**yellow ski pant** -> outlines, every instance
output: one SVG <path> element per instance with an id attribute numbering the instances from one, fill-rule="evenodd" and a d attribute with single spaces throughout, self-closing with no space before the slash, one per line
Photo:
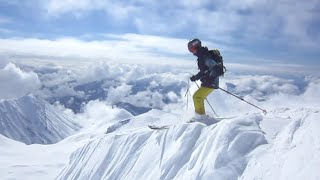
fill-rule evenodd
<path id="1" fill-rule="evenodd" d="M 197 113 L 201 115 L 206 113 L 205 112 L 204 99 L 215 89 L 211 88 L 205 87 L 201 87 L 194 93 L 193 98 L 195 110 L 196 114 Z"/>

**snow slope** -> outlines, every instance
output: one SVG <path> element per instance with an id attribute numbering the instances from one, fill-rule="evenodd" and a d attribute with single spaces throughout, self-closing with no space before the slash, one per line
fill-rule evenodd
<path id="1" fill-rule="evenodd" d="M 247 168 L 241 178 L 244 180 L 261 179 L 280 180 L 302 180 L 300 179 L 316 180 L 320 180 L 320 175 L 319 171 L 320 167 L 320 133 L 319 129 L 320 125 L 320 115 L 319 109 L 313 108 L 300 108 L 293 111 L 286 108 L 282 114 L 290 114 L 293 118 L 288 125 L 283 127 L 282 129 L 270 144 L 263 148 L 258 150 L 250 160 Z M 279 117 L 277 121 L 282 121 Z"/>
<path id="2" fill-rule="evenodd" d="M 213 179 L 233 180 L 240 179 L 282 180 L 287 179 L 319 179 L 320 158 L 319 108 L 306 107 L 302 108 L 279 108 L 269 109 L 269 113 L 265 116 L 260 114 L 250 113 L 231 118 L 223 119 L 219 122 L 207 125 L 198 122 L 194 123 L 186 123 L 189 115 L 183 114 L 176 114 L 154 109 L 138 116 L 133 116 L 125 110 L 118 110 L 108 118 L 93 122 L 76 132 L 79 126 L 67 120 L 52 107 L 44 105 L 43 101 L 29 96 L 17 100 L 1 101 L 1 130 L 3 134 L 8 133 L 9 138 L 0 135 L 0 173 L 1 179 L 121 179 L 186 179 L 194 180 Z M 40 144 L 25 145 L 25 142 L 54 140 L 63 139 L 55 144 L 44 145 Z M 171 124 L 168 129 L 160 130 L 151 130 L 146 126 L 153 124 L 160 125 Z M 19 134 L 24 143 L 10 139 Z M 12 119 L 8 118 L 7 114 L 11 114 Z"/>
<path id="3" fill-rule="evenodd" d="M 46 145 L 36 144 L 28 146 L 0 135 L 0 176 L 4 179 L 134 179 L 188 179 L 192 180 L 215 179 L 261 179 L 265 180 L 288 179 L 320 179 L 318 174 L 320 151 L 320 136 L 317 130 L 319 126 L 319 108 L 276 108 L 269 111 L 267 116 L 256 114 L 239 115 L 234 118 L 224 119 L 217 123 L 208 126 L 201 123 L 185 123 L 186 119 L 185 115 L 169 113 L 158 110 L 152 110 L 139 116 L 129 117 L 124 110 L 118 113 L 125 115 L 122 120 L 120 115 L 114 116 L 118 118 L 107 122 L 103 119 L 91 126 L 84 127 L 74 134 L 55 144 Z M 172 124 L 169 129 L 159 130 L 151 130 L 146 126 L 150 124 Z"/>
<path id="4" fill-rule="evenodd" d="M 0 135 L 0 155 L 0 177 L 4 180 L 8 179 L 25 180 L 33 180 L 54 179 L 68 161 L 69 155 L 78 147 L 71 143 L 65 144 L 62 143 L 46 145 L 35 144 L 29 145 L 10 139 L 4 136 Z"/>
<path id="5" fill-rule="evenodd" d="M 28 95 L 21 98 L 13 100 L 4 100 L 0 101 L 0 134 L 12 139 L 28 144 L 50 144 L 55 143 L 76 132 L 80 127 L 79 125 L 71 120 L 65 116 L 60 112 L 52 108 L 51 105 L 40 99 L 38 99 L 31 95 Z"/>
<path id="6" fill-rule="evenodd" d="M 168 130 L 152 130 L 147 128 L 147 125 L 158 120 L 160 122 L 173 123 L 168 116 L 174 119 L 174 115 L 154 110 L 139 117 L 134 118 L 135 125 L 128 123 L 124 124 L 122 128 L 100 137 L 94 139 L 72 154 L 69 162 L 59 175 L 57 179 L 225 179 L 235 179 L 242 174 L 246 166 L 248 160 L 246 156 L 258 146 L 267 142 L 264 137 L 263 133 L 259 127 L 259 123 L 263 118 L 259 115 L 255 114 L 233 119 L 224 120 L 216 124 L 208 126 L 201 123 L 179 123 L 170 127 Z M 177 115 L 175 119 L 180 119 Z"/>

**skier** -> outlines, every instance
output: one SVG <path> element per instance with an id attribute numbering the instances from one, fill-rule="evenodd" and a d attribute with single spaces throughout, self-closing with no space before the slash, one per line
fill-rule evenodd
<path id="1" fill-rule="evenodd" d="M 212 50 L 208 50 L 208 48 L 201 45 L 201 41 L 198 39 L 194 39 L 188 42 L 188 49 L 193 55 L 197 56 L 197 61 L 199 72 L 191 77 L 189 78 L 193 82 L 200 80 L 201 82 L 201 87 L 194 93 L 193 98 L 195 110 L 195 115 L 192 119 L 192 121 L 197 121 L 210 118 L 205 114 L 204 100 L 213 90 L 219 88 L 219 76 L 223 75 L 225 69 L 223 65 L 222 55 L 221 57 L 219 50 L 216 49 Z"/>

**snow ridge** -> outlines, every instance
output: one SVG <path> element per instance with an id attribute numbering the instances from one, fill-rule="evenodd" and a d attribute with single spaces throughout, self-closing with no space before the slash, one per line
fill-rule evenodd
<path id="1" fill-rule="evenodd" d="M 295 118 L 290 121 L 288 125 L 284 126 L 283 128 L 270 144 L 262 151 L 257 151 L 253 157 L 251 158 L 245 171 L 240 179 L 246 180 L 257 179 L 299 180 L 304 179 L 316 180 L 320 179 L 319 169 L 320 165 L 319 159 L 320 153 L 320 134 L 319 129 L 320 125 L 319 116 L 319 111 L 315 109 L 302 108 L 291 112 L 288 110 Z"/>
<path id="2" fill-rule="evenodd" d="M 13 100 L 6 100 L 0 101 L 0 134 L 12 139 L 18 141 L 22 142 L 26 144 L 50 144 L 55 143 L 61 140 L 77 131 L 80 127 L 79 125 L 72 121 L 61 113 L 51 107 L 52 106 L 43 100 L 38 99 L 32 95 L 28 95 L 21 98 Z"/>
<path id="3" fill-rule="evenodd" d="M 241 176 L 247 164 L 247 155 L 260 145 L 267 143 L 258 123 L 263 119 L 258 115 L 253 114 L 239 118 L 227 119 L 215 124 L 208 126 L 198 123 L 187 123 L 174 125 L 167 130 L 159 131 L 151 130 L 144 126 L 134 131 L 118 133 L 114 132 L 93 140 L 72 154 L 69 162 L 56 179 L 130 179 L 222 179 L 236 179 Z"/>

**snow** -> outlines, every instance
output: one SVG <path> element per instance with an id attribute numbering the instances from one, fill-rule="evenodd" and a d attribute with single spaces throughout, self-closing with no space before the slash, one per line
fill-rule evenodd
<path id="1" fill-rule="evenodd" d="M 312 180 L 320 179 L 320 174 L 316 172 L 320 169 L 320 163 L 319 159 L 320 155 L 320 133 L 318 129 L 320 127 L 319 114 L 319 110 L 302 108 L 291 112 L 295 117 L 290 123 L 281 130 L 274 140 L 264 152 L 257 153 L 254 157 L 250 159 L 248 166 L 241 179 L 273 179 L 286 180 L 284 179 L 298 180 L 306 178 Z"/>
<path id="2" fill-rule="evenodd" d="M 262 144 L 266 143 L 263 133 L 259 128 L 258 123 L 262 118 L 256 115 L 246 117 L 226 120 L 211 126 L 206 126 L 201 123 L 179 123 L 166 130 L 155 131 L 147 128 L 148 122 L 146 116 L 136 117 L 137 124 L 125 124 L 130 130 L 124 127 L 107 135 L 93 140 L 81 148 L 71 155 L 70 161 L 58 177 L 58 179 L 78 179 L 79 177 L 87 179 L 189 179 L 208 179 L 212 178 L 217 179 L 233 179 L 239 176 L 245 168 L 246 162 L 246 155 L 258 146 Z M 156 111 L 157 116 L 160 121 L 166 119 L 167 114 Z M 202 169 L 212 169 L 207 172 Z M 150 114 L 154 115 L 156 113 L 152 112 Z"/>
<path id="3" fill-rule="evenodd" d="M 141 66 L 127 66 L 116 69 L 105 64 L 97 64 L 102 68 L 89 67 L 100 71 L 89 74 L 83 73 L 78 82 L 70 77 L 78 76 L 68 71 L 69 76 L 59 71 L 46 72 L 37 76 L 45 87 L 32 94 L 0 101 L 0 179 L 25 179 L 29 180 L 56 179 L 151 179 L 230 180 L 240 179 L 245 180 L 259 179 L 263 180 L 308 179 L 315 180 L 320 178 L 318 171 L 320 167 L 319 97 L 317 93 L 320 86 L 319 78 L 306 78 L 298 81 L 270 76 L 231 76 L 221 82 L 222 87 L 267 110 L 268 114 L 264 115 L 261 111 L 217 89 L 207 98 L 221 117 L 212 122 L 200 123 L 202 122 L 187 123 L 192 115 L 192 100 L 188 102 L 189 110 L 185 109 L 187 105 L 185 95 L 187 83 L 180 83 L 186 74 L 174 74 L 160 68 L 156 75 L 155 68 L 145 69 Z M 62 89 L 68 88 L 77 94 L 81 93 L 81 108 L 78 113 L 64 107 L 61 101 L 50 105 L 41 95 L 53 96 L 51 90 L 55 91 L 60 84 Z M 106 69 L 108 74 L 103 77 L 120 80 L 101 83 L 103 89 L 107 89 L 105 99 L 88 99 L 88 91 L 78 91 L 75 87 L 83 84 L 77 83 L 92 81 Z M 153 130 L 147 127 L 153 125 L 169 125 L 167 129 Z M 127 109 L 112 103 L 118 102 L 127 103 Z M 197 88 L 193 84 L 189 89 L 192 94 Z"/>
<path id="4" fill-rule="evenodd" d="M 60 170 L 67 162 L 69 155 L 74 149 L 70 146 L 64 146 L 64 148 L 60 145 L 48 145 L 46 146 L 37 144 L 29 145 L 28 146 L 22 143 L 12 140 L 0 135 L 0 144 L 1 142 L 0 151 L 0 173 L 1 179 L 23 179 L 27 180 L 42 179 L 53 179 L 58 174 Z"/>

